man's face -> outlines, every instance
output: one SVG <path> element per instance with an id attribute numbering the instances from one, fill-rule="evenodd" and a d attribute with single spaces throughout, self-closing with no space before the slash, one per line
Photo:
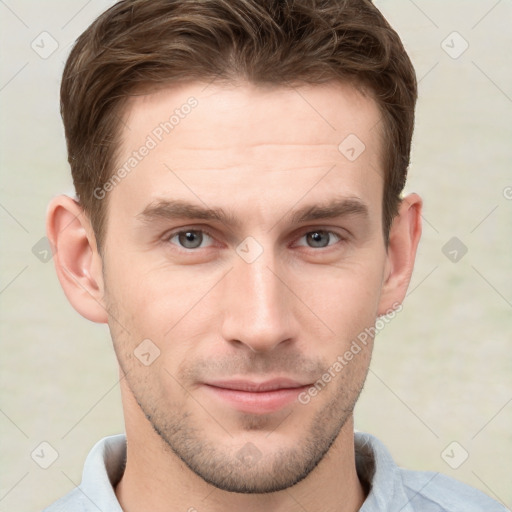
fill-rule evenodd
<path id="1" fill-rule="evenodd" d="M 347 84 L 265 89 L 245 84 L 239 86 L 191 84 L 132 98 L 125 111 L 118 169 L 137 151 L 127 176 L 110 191 L 104 260 L 106 300 L 115 350 L 129 390 L 151 424 L 167 445 L 198 475 L 222 489 L 239 492 L 265 492 L 285 488 L 304 478 L 324 456 L 350 417 L 366 376 L 371 352 L 371 340 L 338 372 L 331 369 L 360 333 L 374 324 L 383 307 L 380 301 L 387 263 L 382 231 L 383 174 L 378 107 Z M 332 379 L 314 396 L 306 392 L 330 367 Z M 171 128 L 162 126 L 178 108 Z M 181 107 L 193 96 L 192 108 Z"/>

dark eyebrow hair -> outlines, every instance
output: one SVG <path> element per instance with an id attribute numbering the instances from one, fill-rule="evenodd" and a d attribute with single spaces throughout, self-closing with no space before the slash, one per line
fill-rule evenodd
<path id="1" fill-rule="evenodd" d="M 309 221 L 341 217 L 353 215 L 367 217 L 369 216 L 369 211 L 367 205 L 358 198 L 338 198 L 340 199 L 335 199 L 325 205 L 317 205 L 307 206 L 295 212 L 292 216 L 292 223 L 297 223 L 297 224 Z"/>
<path id="2" fill-rule="evenodd" d="M 196 219 L 211 221 L 217 221 L 228 226 L 239 227 L 242 222 L 232 214 L 227 212 L 222 208 L 213 208 L 191 203 L 181 200 L 156 200 L 145 207 L 145 209 L 135 217 L 143 222 L 149 222 L 160 219 L 175 219 L 179 218 Z M 340 198 L 332 200 L 326 204 L 315 204 L 304 207 L 294 212 L 291 218 L 291 223 L 298 224 L 310 221 L 353 215 L 368 217 L 368 206 L 358 198 Z"/>
<path id="3" fill-rule="evenodd" d="M 150 222 L 154 220 L 162 219 L 186 218 L 191 219 L 212 220 L 220 222 L 227 225 L 237 226 L 240 224 L 239 220 L 227 213 L 221 208 L 211 208 L 206 206 L 198 205 L 181 200 L 157 200 L 146 206 L 143 211 L 135 217 L 144 222 Z"/>

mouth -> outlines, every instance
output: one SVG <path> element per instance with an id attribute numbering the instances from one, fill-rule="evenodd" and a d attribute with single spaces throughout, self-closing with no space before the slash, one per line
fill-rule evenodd
<path id="1" fill-rule="evenodd" d="M 304 384 L 294 380 L 286 378 L 277 378 L 261 382 L 246 380 L 234 380 L 214 381 L 202 384 L 205 390 L 223 405 L 228 406 L 242 412 L 256 414 L 266 414 L 280 410 L 294 402 L 300 393 L 306 390 L 312 384 Z"/>

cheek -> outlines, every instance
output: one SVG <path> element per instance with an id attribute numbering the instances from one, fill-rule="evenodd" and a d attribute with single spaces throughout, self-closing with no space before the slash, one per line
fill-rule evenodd
<path id="1" fill-rule="evenodd" d="M 206 337 L 209 331 L 216 328 L 212 321 L 218 308 L 218 302 L 212 301 L 210 292 L 219 278 L 216 272 L 201 273 L 190 269 L 185 270 L 166 266 L 162 268 L 156 267 L 149 268 L 143 258 L 132 257 L 130 265 L 119 264 L 107 274 L 106 285 L 112 306 L 112 312 L 129 332 L 130 336 L 124 336 L 124 342 L 135 346 L 142 340 L 148 338 L 154 341 L 162 351 L 171 344 L 173 348 L 173 355 L 179 355 L 180 346 L 186 344 L 190 338 L 197 338 L 200 332 Z"/>
<path id="2" fill-rule="evenodd" d="M 157 331 L 153 329 L 158 326 L 155 322 L 163 300 L 170 301 L 173 297 L 172 292 L 166 293 L 166 288 L 162 282 L 158 282 L 147 275 L 141 262 L 134 258 L 131 265 L 122 258 L 118 258 L 115 262 L 105 265 L 105 286 L 107 294 L 107 305 L 112 316 L 116 319 L 130 332 L 129 343 L 136 344 L 141 339 L 154 337 Z"/>
<path id="3" fill-rule="evenodd" d="M 358 263 L 337 267 L 334 271 L 333 267 L 324 268 L 306 280 L 302 279 L 296 285 L 300 295 L 313 312 L 334 331 L 337 339 L 342 339 L 346 341 L 349 337 L 354 336 L 375 322 L 377 315 L 382 279 L 382 269 L 376 265 L 372 266 L 366 265 L 362 261 Z"/>

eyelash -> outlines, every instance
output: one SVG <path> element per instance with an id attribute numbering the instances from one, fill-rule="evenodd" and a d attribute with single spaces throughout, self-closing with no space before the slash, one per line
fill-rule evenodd
<path id="1" fill-rule="evenodd" d="M 180 228 L 180 229 L 167 234 L 164 237 L 164 241 L 176 246 L 179 249 L 185 252 L 196 252 L 202 247 L 188 249 L 177 244 L 172 244 L 171 239 L 180 234 L 188 232 L 197 232 L 205 234 L 212 239 L 215 240 L 215 236 L 208 229 L 191 227 L 189 228 Z M 302 233 L 297 239 L 300 239 L 312 233 L 319 232 L 323 232 L 334 236 L 339 239 L 336 242 L 325 247 L 316 248 L 302 245 L 298 247 L 305 247 L 316 252 L 322 249 L 326 250 L 339 243 L 344 243 L 347 239 L 347 235 L 329 229 L 321 228 L 317 228 L 315 229 L 311 229 Z"/>

